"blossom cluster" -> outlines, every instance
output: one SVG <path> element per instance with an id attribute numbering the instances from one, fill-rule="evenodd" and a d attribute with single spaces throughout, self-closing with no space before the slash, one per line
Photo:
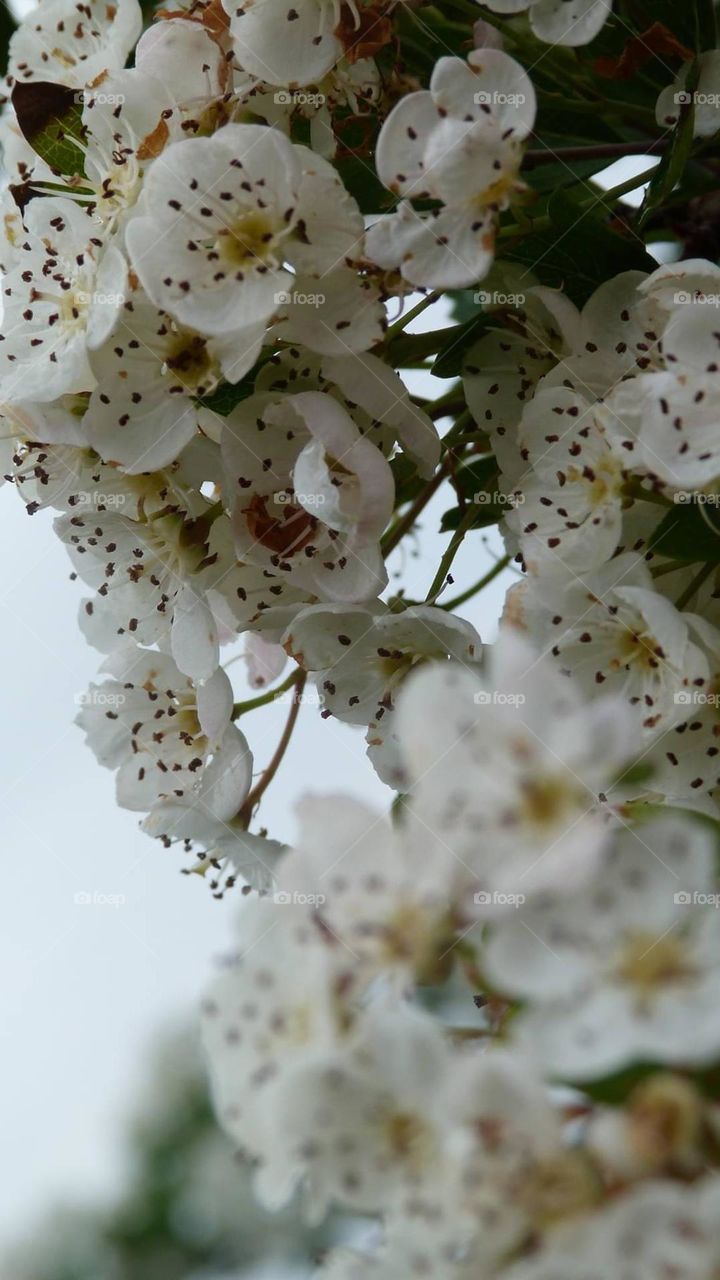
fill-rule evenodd
<path id="1" fill-rule="evenodd" d="M 243 882 L 237 949 L 209 991 L 202 1018 L 219 1121 L 252 1161 L 258 1199 L 276 1210 L 297 1195 L 315 1223 L 335 1205 L 377 1228 L 322 1262 L 321 1280 L 606 1280 L 709 1280 L 720 1271 L 717 1068 L 720 1058 L 720 892 L 715 853 L 720 789 L 720 522 L 720 266 L 700 255 L 655 266 L 637 233 L 641 265 L 596 276 L 584 261 L 580 291 L 548 275 L 554 254 L 586 217 L 599 242 L 632 254 L 631 238 L 596 217 L 597 188 L 560 227 L 563 204 L 532 178 L 547 157 L 576 177 L 559 151 L 526 155 L 553 102 L 540 63 L 618 35 L 610 0 L 488 0 L 453 0 L 451 19 L 411 0 L 198 0 L 146 22 L 137 0 L 43 0 L 12 36 L 1 127 L 7 175 L 1 229 L 4 311 L 0 341 L 1 468 L 32 514 L 47 507 L 86 593 L 79 610 L 82 635 L 103 655 L 101 680 L 80 697 L 78 720 L 99 763 L 115 773 L 117 801 L 167 846 L 179 843 L 217 888 Z M 396 794 L 389 817 L 346 794 L 304 796 L 293 848 L 271 837 L 257 818 L 310 686 L 323 716 L 364 730 L 370 766 Z M 715 133 L 716 49 L 693 56 L 676 40 L 665 85 L 646 112 L 671 139 L 642 220 L 678 182 L 678 160 Z M 412 601 L 387 564 L 437 492 L 457 503 L 442 520 L 450 541 L 424 599 Z M 454 553 L 495 515 L 508 554 L 485 578 L 448 600 Z M 516 569 L 493 645 L 455 611 L 509 563 Z M 276 755 L 259 778 L 241 720 L 282 696 L 291 709 Z M 437 401 L 415 394 L 411 372 L 431 354 L 456 382 Z M 408 333 L 408 321 L 446 295 L 458 311 L 449 333 Z M 227 669 L 240 644 L 255 697 L 239 701 Z M 437 28 L 431 67 L 422 41 Z"/>

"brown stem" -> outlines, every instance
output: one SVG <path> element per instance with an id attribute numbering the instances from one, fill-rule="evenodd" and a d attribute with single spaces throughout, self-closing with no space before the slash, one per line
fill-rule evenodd
<path id="1" fill-rule="evenodd" d="M 263 795 L 272 781 L 283 759 L 291 738 L 299 712 L 301 704 L 301 695 L 307 679 L 307 675 L 304 671 L 297 681 L 293 690 L 293 697 L 290 711 L 282 734 L 272 758 L 255 787 L 250 792 L 240 812 L 239 816 L 249 822 Z"/>
<path id="2" fill-rule="evenodd" d="M 531 149 L 526 152 L 523 161 L 523 167 L 527 168 L 559 160 L 586 159 L 610 159 L 634 155 L 649 155 L 661 153 L 666 150 L 669 144 L 666 139 L 656 139 L 651 141 L 641 141 L 622 143 L 609 143 L 584 146 L 561 147 L 554 149 Z"/>

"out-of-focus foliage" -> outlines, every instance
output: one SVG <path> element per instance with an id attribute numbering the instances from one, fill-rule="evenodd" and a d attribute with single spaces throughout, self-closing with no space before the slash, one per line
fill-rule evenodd
<path id="1" fill-rule="evenodd" d="M 211 1111 L 195 1037 L 184 1033 L 166 1037 L 151 1063 L 142 1108 L 129 1122 L 127 1189 L 108 1208 L 74 1203 L 55 1206 L 0 1264 L 3 1280 L 236 1280 L 261 1272 L 277 1280 L 305 1274 L 316 1257 L 336 1238 L 337 1224 L 325 1223 L 320 1230 L 309 1231 L 294 1208 L 274 1215 L 262 1211 L 252 1196 L 250 1171 L 220 1131 Z"/>

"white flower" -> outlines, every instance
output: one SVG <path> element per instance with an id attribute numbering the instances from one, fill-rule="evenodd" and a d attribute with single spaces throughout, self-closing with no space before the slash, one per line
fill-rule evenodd
<path id="1" fill-rule="evenodd" d="M 205 813 L 224 822 L 235 815 L 249 792 L 252 773 L 252 757 L 243 734 L 231 721 L 233 701 L 230 681 L 221 669 L 205 684 L 196 688 L 168 656 L 147 649 L 118 650 L 102 667 L 113 678 L 90 688 L 82 697 L 77 722 L 86 732 L 88 744 L 102 765 L 117 770 L 117 800 L 122 807 L 147 812 L 160 803 L 183 801 L 200 802 Z"/>
<path id="2" fill-rule="evenodd" d="M 503 290 L 483 292 L 480 296 L 486 309 L 499 309 L 499 320 L 506 318 L 506 326 L 486 333 L 468 353 L 463 366 L 463 383 L 467 404 L 479 427 L 489 434 L 504 475 L 511 485 L 527 470 L 519 454 L 516 431 L 524 407 L 534 394 L 540 379 L 571 351 L 577 335 L 578 313 L 573 303 L 561 293 L 542 286 L 532 285 L 527 288 L 525 279 L 510 277 Z M 512 294 L 521 299 L 509 310 L 503 300 Z"/>
<path id="3" fill-rule="evenodd" d="M 434 288 L 450 288 L 468 285 L 487 274 L 493 259 L 495 216 L 506 207 L 516 189 L 523 142 L 532 128 L 535 115 L 535 89 L 521 66 L 500 49 L 473 50 L 467 64 L 457 58 L 440 58 L 433 72 L 429 89 L 408 94 L 399 101 L 384 124 L 377 144 L 376 163 L 380 178 L 388 188 L 405 198 L 397 212 L 376 222 L 367 234 L 368 255 L 383 268 L 398 268 L 409 282 Z M 417 214 L 409 201 L 428 197 L 441 201 L 441 208 L 430 214 Z"/>
<path id="4" fill-rule="evenodd" d="M 318 928 L 309 905 L 261 898 L 245 901 L 241 917 L 241 949 L 212 987 L 204 1006 L 204 1038 L 210 1061 L 213 1094 L 219 1120 L 243 1150 L 257 1157 L 265 1156 L 277 1118 L 274 1096 L 284 1077 L 291 1081 L 305 1060 L 330 1055 L 349 1029 L 349 1010 L 341 997 L 343 974 L 347 978 L 349 954 Z M 296 1175 L 293 1169 L 286 1175 L 292 1188 Z"/>
<path id="5" fill-rule="evenodd" d="M 88 442 L 107 461 L 131 473 L 156 470 L 171 463 L 196 434 L 198 414 L 193 397 L 210 394 L 222 377 L 221 362 L 228 349 L 221 339 L 208 339 L 173 320 L 138 291 L 125 302 L 118 322 L 106 342 L 89 356 L 96 383 L 83 424 Z"/>
<path id="6" fill-rule="evenodd" d="M 227 86 L 228 72 L 220 45 L 199 21 L 182 19 L 178 17 L 155 22 L 144 31 L 135 48 L 134 65 L 144 78 L 152 78 L 161 82 L 174 104 L 189 113 L 194 105 L 196 114 L 201 116 L 207 100 L 220 96 Z"/>
<path id="7" fill-rule="evenodd" d="M 48 402 L 65 394 L 92 390 L 94 380 L 88 361 L 88 349 L 100 345 L 111 330 L 126 293 L 127 266 L 118 248 L 101 240 L 97 226 L 78 205 L 64 198 L 33 199 L 25 213 L 26 237 L 18 253 L 16 264 L 2 282 L 5 304 L 0 350 L 0 401 Z"/>
<path id="8" fill-rule="evenodd" d="M 517 431 L 520 451 L 529 468 L 514 486 L 515 505 L 507 514 L 508 528 L 518 536 L 526 563 L 541 562 L 546 571 L 586 570 L 602 564 L 614 554 L 622 537 L 626 456 L 620 445 L 602 430 L 590 404 L 575 392 L 563 387 L 541 389 L 524 409 Z"/>
<path id="9" fill-rule="evenodd" d="M 542 573 L 530 581 L 525 605 L 533 632 L 552 646 L 552 655 L 591 698 L 600 691 L 624 700 L 632 710 L 639 729 L 648 740 L 684 716 L 677 694 L 703 687 L 709 676 L 708 661 L 693 637 L 688 618 L 655 589 L 649 572 L 639 556 L 627 552 L 592 573 L 563 583 Z"/>
<path id="10" fill-rule="evenodd" d="M 357 608 L 349 611 L 345 605 L 313 605 L 296 615 L 282 642 L 299 664 L 313 673 L 325 712 L 351 724 L 369 725 L 370 756 L 382 779 L 400 789 L 406 780 L 392 727 L 396 696 L 405 679 L 421 662 L 449 658 L 471 665 L 479 659 L 482 644 L 474 626 L 434 606 L 416 606 L 397 613 Z"/>
<path id="11" fill-rule="evenodd" d="M 398 443 L 412 461 L 423 478 L 431 479 L 440 459 L 440 444 L 437 429 L 431 419 L 411 399 L 407 388 L 398 374 L 378 357 L 370 353 L 353 353 L 321 358 L 301 345 L 287 348 L 276 354 L 261 367 L 255 382 L 256 392 L 295 393 L 320 390 L 333 396 L 342 404 L 362 433 L 390 457 Z"/>
<path id="12" fill-rule="evenodd" d="M 313 1057 L 308 1054 L 271 1086 L 272 1120 L 256 1184 L 259 1199 L 269 1208 L 277 1208 L 287 1201 L 301 1178 L 310 1219 L 318 1221 L 333 1202 L 361 1211 L 382 1209 L 403 1184 L 416 1187 L 437 1176 L 445 1138 L 451 1058 L 446 1039 L 438 1022 L 397 999 L 377 1001 L 359 1015 L 351 1035 L 332 1052 L 321 1049 Z"/>
<path id="13" fill-rule="evenodd" d="M 661 91 L 656 103 L 656 118 L 659 125 L 664 128 L 675 126 L 679 122 L 682 112 L 692 105 L 694 109 L 693 124 L 693 137 L 710 138 L 720 129 L 720 50 L 714 49 L 697 54 L 698 73 L 696 88 L 690 93 L 686 88 L 692 62 L 685 63 L 671 85 Z"/>
<path id="14" fill-rule="evenodd" d="M 292 395 L 265 393 L 244 400 L 225 421 L 222 442 L 237 554 L 305 591 L 331 600 L 360 601 L 376 597 L 388 581 L 378 541 L 392 514 L 394 491 L 392 472 L 381 451 L 360 433 L 345 409 L 333 396 L 310 391 Z"/>
<path id="15" fill-rule="evenodd" d="M 259 80 L 278 86 L 301 86 L 320 82 L 362 37 L 361 16 L 367 0 L 350 0 L 348 23 L 343 23 L 342 3 L 338 0 L 222 0 L 229 17 L 235 53 L 240 65 Z M 371 11 L 370 38 L 374 34 Z"/>
<path id="16" fill-rule="evenodd" d="M 447 858 L 443 850 L 433 851 L 416 840 L 406 839 L 402 827 L 392 827 L 385 817 L 347 795 L 308 795 L 297 806 L 300 827 L 295 850 L 278 866 L 278 892 L 317 900 L 320 921 L 355 962 L 356 972 L 371 976 L 377 973 L 396 974 L 402 984 L 414 979 L 429 981 L 453 942 L 454 930 L 447 893 Z"/>
<path id="17" fill-rule="evenodd" d="M 513 632 L 503 632 L 497 644 L 490 647 L 490 673 L 485 681 L 453 665 L 432 668 L 413 677 L 399 700 L 397 733 L 411 784 L 407 820 L 454 855 L 454 876 L 479 911 L 514 907 L 518 897 L 550 887 L 562 894 L 589 877 L 609 837 L 605 800 L 624 759 L 633 754 L 634 742 L 629 715 L 617 698 L 585 703 L 578 689 Z"/>
<path id="18" fill-rule="evenodd" d="M 80 88 L 96 80 L 103 72 L 121 70 L 142 29 L 142 13 L 138 0 L 119 0 L 110 6 L 103 0 L 43 0 L 43 4 L 29 12 L 10 40 L 8 76 L 19 83 L 34 80 L 54 82 Z"/>
<path id="19" fill-rule="evenodd" d="M 218 898 L 240 878 L 245 886 L 264 892 L 274 887 L 276 863 L 287 848 L 279 842 L 248 831 L 243 817 L 217 818 L 213 814 L 214 780 L 207 770 L 198 791 L 187 798 L 164 801 L 156 805 L 140 825 L 145 833 L 160 840 L 166 849 L 181 841 L 184 854 L 196 854 L 197 862 L 190 870 L 205 874 L 210 866 L 213 870 L 211 886 Z"/>
<path id="20" fill-rule="evenodd" d="M 609 1276 L 622 1276 L 624 1280 L 667 1280 L 671 1276 L 681 1280 L 710 1280 L 717 1268 L 720 1251 L 717 1226 L 720 1203 L 717 1177 L 711 1176 L 689 1186 L 669 1181 L 652 1181 L 628 1192 L 591 1217 L 582 1218 L 558 1239 L 551 1238 L 540 1253 L 503 1271 L 504 1280 L 608 1280 Z"/>
<path id="21" fill-rule="evenodd" d="M 498 14 L 511 15 L 528 10 L 531 29 L 538 38 L 550 44 L 572 47 L 582 46 L 593 40 L 605 23 L 611 11 L 612 0 L 486 0 L 487 7 Z"/>
<path id="22" fill-rule="evenodd" d="M 101 512 L 96 509 L 58 517 L 55 530 L 66 545 L 79 576 L 98 593 L 81 605 L 80 624 L 88 640 L 105 654 L 130 639 L 142 644 L 168 644 L 180 669 L 200 681 L 208 678 L 217 667 L 219 651 L 218 625 L 215 611 L 216 597 L 219 593 L 229 616 L 237 622 L 233 629 L 242 630 L 258 612 L 289 602 L 284 583 L 268 577 L 253 567 L 238 563 L 232 549 L 228 517 L 215 513 L 210 523 L 202 518 L 208 511 L 207 503 L 194 517 L 169 492 L 166 504 L 135 520 L 113 510 Z"/>
<path id="23" fill-rule="evenodd" d="M 269 321 L 276 312 L 298 309 L 303 321 L 318 303 L 317 327 L 326 325 L 334 342 L 341 331 L 347 349 L 353 348 L 353 310 L 358 302 L 352 290 L 346 295 L 342 281 L 356 276 L 342 264 L 356 255 L 363 236 L 362 216 L 331 166 L 304 148 L 294 146 L 276 130 L 257 125 L 226 125 L 210 138 L 194 138 L 172 144 L 146 176 L 142 205 L 127 225 L 126 239 L 133 267 L 151 299 L 181 322 L 206 336 L 234 337 L 235 358 L 224 363 L 235 381 L 254 364 Z M 366 320 L 360 316 L 360 330 L 364 341 Z M 367 301 L 371 311 L 378 294 L 371 294 Z M 383 332 L 378 319 L 375 339 Z"/>
<path id="24" fill-rule="evenodd" d="M 720 444 L 716 425 L 720 412 L 720 380 L 713 371 L 708 374 L 692 371 L 678 373 L 664 372 L 642 375 L 626 383 L 621 383 L 605 402 L 601 416 L 609 432 L 614 432 L 619 439 L 632 442 L 636 468 L 641 467 L 674 488 L 703 487 L 720 476 Z M 698 345 L 696 354 L 702 359 L 703 345 Z"/>
<path id="25" fill-rule="evenodd" d="M 514 1023 L 515 1034 L 549 1072 L 573 1081 L 601 1077 L 634 1061 L 658 1061 L 675 1065 L 709 1063 L 720 1049 L 720 1027 L 715 996 L 720 969 L 720 898 L 713 863 L 713 842 L 705 830 L 684 819 L 669 817 L 625 831 L 599 867 L 595 881 L 562 903 L 550 898 L 529 905 L 491 929 L 483 963 L 494 986 L 510 995 L 522 997 L 530 1006 Z"/>

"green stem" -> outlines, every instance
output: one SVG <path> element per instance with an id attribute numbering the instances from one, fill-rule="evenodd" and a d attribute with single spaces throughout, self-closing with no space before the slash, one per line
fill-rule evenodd
<path id="1" fill-rule="evenodd" d="M 500 559 L 478 582 L 450 600 L 439 606 L 449 611 L 461 605 L 477 594 L 502 573 L 509 566 L 511 558 L 509 554 Z"/>
<path id="2" fill-rule="evenodd" d="M 704 582 L 710 575 L 716 566 L 712 563 L 708 563 L 703 565 L 699 572 L 696 574 L 676 602 L 675 608 L 680 612 L 690 602 Z"/>
<path id="3" fill-rule="evenodd" d="M 440 292 L 434 291 L 430 293 L 403 315 L 387 329 L 385 337 L 385 343 L 388 343 L 398 333 L 402 332 L 410 322 L 424 311 L 442 296 Z"/>
<path id="4" fill-rule="evenodd" d="M 478 504 L 470 503 L 443 556 L 426 597 L 426 603 L 435 603 L 437 596 L 445 585 L 448 573 L 457 552 L 465 536 L 481 509 Z"/>
<path id="5" fill-rule="evenodd" d="M 280 685 L 250 699 L 234 704 L 232 718 L 236 719 L 245 714 L 258 708 L 271 703 L 295 686 L 303 674 L 297 667 Z"/>
<path id="6" fill-rule="evenodd" d="M 446 476 L 446 468 L 442 463 L 438 470 L 418 496 L 404 515 L 398 518 L 385 535 L 381 543 L 382 554 L 386 558 L 395 548 L 405 535 L 412 528 L 420 514 L 432 497 Z"/>

